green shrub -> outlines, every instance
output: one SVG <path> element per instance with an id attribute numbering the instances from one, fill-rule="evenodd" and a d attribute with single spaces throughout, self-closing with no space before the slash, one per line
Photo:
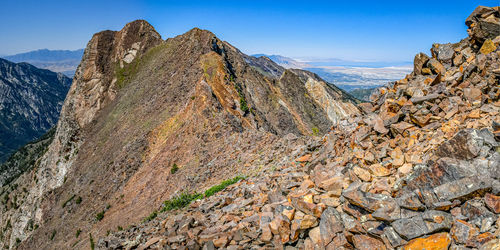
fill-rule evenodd
<path id="1" fill-rule="evenodd" d="M 312 130 L 314 136 L 318 136 L 319 134 L 319 129 L 317 127 L 313 127 Z"/>
<path id="2" fill-rule="evenodd" d="M 122 226 L 118 226 L 117 229 L 118 231 L 122 231 L 123 229 L 123 227 Z"/>
<path id="3" fill-rule="evenodd" d="M 168 200 L 164 201 L 164 207 L 159 211 L 155 211 L 148 216 L 144 221 L 150 221 L 157 217 L 158 213 L 162 213 L 168 211 L 179 209 L 183 208 L 189 205 L 192 201 L 204 198 L 209 197 L 231 185 L 245 178 L 241 176 L 237 176 L 232 179 L 226 180 L 220 184 L 212 187 L 206 190 L 204 194 L 196 193 L 183 193 Z"/>
<path id="4" fill-rule="evenodd" d="M 77 237 L 75 238 L 78 238 L 81 232 L 81 229 L 78 229 L 76 232 L 75 236 Z"/>
<path id="5" fill-rule="evenodd" d="M 174 163 L 172 167 L 171 168 L 170 172 L 172 173 L 170 174 L 174 174 L 178 171 L 179 167 L 178 168 L 177 164 Z"/>
<path id="6" fill-rule="evenodd" d="M 216 185 L 214 186 L 205 191 L 204 195 L 205 197 L 209 197 L 213 195 L 218 192 L 222 191 L 224 189 L 228 186 L 233 184 L 239 181 L 240 180 L 244 179 L 244 178 L 240 176 L 237 176 L 232 179 L 226 180 L 221 183 L 222 184 Z"/>
<path id="7" fill-rule="evenodd" d="M 82 198 L 80 196 L 78 197 L 77 198 L 75 201 L 76 204 L 80 204 L 82 202 Z"/>
<path id="8" fill-rule="evenodd" d="M 54 239 L 57 232 L 56 230 L 53 230 L 49 238 L 51 241 Z"/>
<path id="9" fill-rule="evenodd" d="M 242 95 L 240 98 L 240 108 L 245 114 L 248 113 L 249 109 L 246 102 L 245 98 Z"/>
<path id="10" fill-rule="evenodd" d="M 104 215 L 104 211 L 102 211 L 96 215 L 96 219 L 97 221 L 101 221 L 103 219 Z"/>
<path id="11" fill-rule="evenodd" d="M 178 209 L 185 207 L 191 203 L 194 200 L 203 198 L 203 195 L 198 193 L 188 194 L 190 193 L 182 193 L 182 194 L 164 202 L 164 206 L 161 211 L 162 212 Z"/>
<path id="12" fill-rule="evenodd" d="M 73 195 L 65 201 L 62 205 L 62 208 L 66 208 L 64 207 L 75 198 L 75 195 Z"/>
<path id="13" fill-rule="evenodd" d="M 90 246 L 91 250 L 94 250 L 95 248 L 95 244 L 91 233 L 89 233 Z"/>
<path id="14" fill-rule="evenodd" d="M 156 218 L 158 214 L 158 211 L 153 211 L 155 212 L 152 212 L 149 216 L 144 219 L 144 222 L 148 222 Z"/>

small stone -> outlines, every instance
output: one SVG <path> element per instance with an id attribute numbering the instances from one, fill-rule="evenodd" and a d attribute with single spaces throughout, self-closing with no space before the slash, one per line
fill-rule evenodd
<path id="1" fill-rule="evenodd" d="M 398 247 L 403 245 L 407 243 L 406 241 L 399 236 L 400 235 L 396 233 L 392 227 L 389 226 L 384 228 L 384 234 L 387 239 L 393 248 L 394 247 Z"/>
<path id="2" fill-rule="evenodd" d="M 315 227 L 309 231 L 309 236 L 314 244 L 317 245 L 318 245 L 322 242 L 321 241 L 320 227 Z"/>
<path id="3" fill-rule="evenodd" d="M 404 164 L 405 162 L 404 154 L 400 148 L 401 147 L 396 147 L 391 153 L 391 157 L 393 160 L 392 164 L 398 167 Z"/>
<path id="4" fill-rule="evenodd" d="M 431 69 L 427 67 L 421 69 L 423 70 L 421 71 L 423 75 L 431 75 L 432 73 Z"/>
<path id="5" fill-rule="evenodd" d="M 453 225 L 450 232 L 452 237 L 455 241 L 459 243 L 464 244 L 479 233 L 479 230 L 473 225 L 466 222 L 462 220 L 456 220 Z"/>
<path id="6" fill-rule="evenodd" d="M 414 74 L 418 74 L 416 75 L 422 74 L 422 69 L 424 65 L 428 62 L 429 58 L 430 57 L 423 53 L 420 53 L 416 55 L 414 59 Z"/>
<path id="7" fill-rule="evenodd" d="M 403 248 L 405 250 L 422 250 L 424 249 L 429 250 L 433 250 L 448 249 L 449 246 L 451 242 L 451 238 L 448 233 L 438 233 L 432 235 L 425 238 L 420 238 L 409 241 Z"/>
<path id="8" fill-rule="evenodd" d="M 373 237 L 372 237 L 365 235 L 357 234 L 353 236 L 353 242 L 356 249 L 363 250 L 372 250 L 374 249 L 385 250 L 386 248 L 382 241 L 379 240 Z"/>
<path id="9" fill-rule="evenodd" d="M 427 65 L 434 73 L 444 75 L 446 71 L 446 70 L 442 64 L 437 60 L 433 58 L 427 62 Z"/>
<path id="10" fill-rule="evenodd" d="M 496 196 L 490 193 L 487 193 L 485 196 L 485 203 L 488 208 L 492 211 L 497 214 L 500 213 L 500 196 Z"/>
<path id="11" fill-rule="evenodd" d="M 328 245 L 333 239 L 336 235 L 337 233 L 342 232 L 344 228 L 342 222 L 341 218 L 338 211 L 331 207 L 329 207 L 322 213 L 319 225 L 320 233 L 321 238 L 324 246 Z"/>
<path id="12" fill-rule="evenodd" d="M 405 176 L 410 173 L 413 169 L 413 165 L 410 163 L 406 163 L 404 164 L 400 167 L 398 169 L 398 173 L 400 173 L 400 175 Z"/>
<path id="13" fill-rule="evenodd" d="M 403 218 L 399 220 L 393 222 L 392 225 L 397 233 L 407 240 L 410 240 L 419 237 L 423 235 L 432 233 L 438 231 L 451 228 L 452 224 L 452 218 L 450 214 L 441 211 L 433 210 L 428 210 L 420 215 L 408 218 Z"/>
<path id="14" fill-rule="evenodd" d="M 390 175 L 391 171 L 380 164 L 377 163 L 370 166 L 370 171 L 374 176 L 381 177 Z"/>
<path id="15" fill-rule="evenodd" d="M 500 239 L 495 239 L 497 240 L 493 240 L 489 241 L 480 247 L 479 250 L 499 250 L 500 248 Z"/>
<path id="16" fill-rule="evenodd" d="M 228 238 L 224 236 L 214 240 L 213 242 L 215 247 L 220 248 L 224 247 L 226 246 L 228 242 Z"/>
<path id="17" fill-rule="evenodd" d="M 359 183 L 352 183 L 347 189 L 343 191 L 343 196 L 348 199 L 350 203 L 358 206 L 370 212 L 374 212 L 378 209 L 383 207 L 391 210 L 397 210 L 399 207 L 396 202 L 393 198 L 387 195 L 379 194 L 375 194 L 368 192 L 361 191 L 359 187 Z"/>
<path id="18" fill-rule="evenodd" d="M 377 117 L 374 122 L 374 130 L 381 134 L 385 134 L 389 132 L 389 131 L 384 125 L 384 124 L 383 120 L 378 117 Z"/>
<path id="19" fill-rule="evenodd" d="M 354 173 L 362 180 L 366 182 L 369 182 L 371 180 L 371 176 L 370 172 L 360 167 L 356 166 L 353 169 Z"/>
<path id="20" fill-rule="evenodd" d="M 496 238 L 492 233 L 488 232 L 474 236 L 465 244 L 467 245 L 465 246 L 478 248 L 488 242 Z"/>
<path id="21" fill-rule="evenodd" d="M 301 162 L 309 162 L 312 156 L 311 154 L 307 154 L 303 156 L 296 159 L 296 161 Z"/>
<path id="22" fill-rule="evenodd" d="M 305 215 L 303 219 L 300 222 L 300 229 L 306 229 L 317 226 L 318 225 L 317 218 L 311 215 Z"/>

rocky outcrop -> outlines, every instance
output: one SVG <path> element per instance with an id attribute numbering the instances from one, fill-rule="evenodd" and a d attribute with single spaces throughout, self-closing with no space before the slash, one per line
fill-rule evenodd
<path id="1" fill-rule="evenodd" d="M 97 246 L 104 249 L 136 248 L 241 249 L 264 248 L 312 249 L 493 249 L 499 248 L 500 160 L 498 130 L 500 104 L 498 39 L 492 39 L 494 50 L 481 49 L 487 42 L 478 45 L 474 37 L 469 37 L 456 44 L 434 44 L 431 57 L 420 54 L 415 59 L 415 71 L 403 79 L 380 89 L 372 98 L 372 102 L 359 104 L 365 113 L 343 120 L 321 140 L 311 141 L 302 146 L 293 144 L 289 160 L 280 165 L 267 164 L 262 167 L 262 171 L 227 187 L 214 195 L 196 196 L 193 202 L 185 208 L 173 211 L 169 200 L 141 224 L 114 233 L 97 241 Z M 499 11 L 496 7 L 487 11 Z M 488 18 L 484 15 L 475 18 Z"/>
<path id="2" fill-rule="evenodd" d="M 480 45 L 484 43 L 488 39 L 492 40 L 496 38 L 500 35 L 500 23 L 499 6 L 491 8 L 483 6 L 478 6 L 474 11 L 466 20 L 465 22 L 468 27 L 467 31 L 473 43 Z"/>
<path id="3" fill-rule="evenodd" d="M 0 58 L 0 163 L 3 163 L 12 153 L 25 144 L 41 136 L 56 124 L 66 94 L 70 86 L 71 80 L 64 75 L 37 68 L 27 63 L 14 63 Z"/>
<path id="4" fill-rule="evenodd" d="M 72 84 L 62 108 L 54 138 L 46 153 L 39 161 L 38 166 L 31 175 L 35 175 L 35 183 L 30 184 L 25 199 L 18 212 L 2 214 L 2 221 L 11 225 L 12 229 L 7 245 L 14 246 L 17 239 L 22 240 L 30 236 L 29 223 L 32 231 L 33 225 L 42 223 L 43 212 L 40 203 L 46 193 L 62 185 L 66 175 L 73 163 L 83 139 L 82 131 L 94 118 L 97 113 L 112 100 L 117 89 L 115 71 L 123 66 L 123 62 L 138 54 L 143 53 L 148 49 L 162 42 L 158 33 L 147 23 L 142 20 L 127 24 L 120 32 L 104 31 L 95 35 L 89 43 L 76 73 Z"/>

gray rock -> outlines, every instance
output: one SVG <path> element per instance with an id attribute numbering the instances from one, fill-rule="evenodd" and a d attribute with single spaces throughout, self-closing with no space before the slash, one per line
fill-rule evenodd
<path id="1" fill-rule="evenodd" d="M 419 215 L 414 217 L 401 219 L 396 221 L 392 223 L 392 226 L 397 233 L 407 240 L 410 240 L 421 236 L 427 234 L 446 229 L 450 229 L 452 225 L 452 216 L 449 214 L 441 211 L 433 210 L 428 210 L 423 213 Z"/>
<path id="2" fill-rule="evenodd" d="M 328 207 L 321 215 L 319 227 L 320 227 L 320 235 L 324 246 L 328 245 L 333 239 L 337 233 L 342 232 L 344 228 L 341 217 L 337 210 L 332 207 Z"/>
<path id="3" fill-rule="evenodd" d="M 389 226 L 384 228 L 384 234 L 386 238 L 387 238 L 390 244 L 394 247 L 398 247 L 403 245 L 406 244 L 406 241 L 400 237 L 400 235 L 396 233 L 397 232 L 393 229 L 394 228 Z"/>

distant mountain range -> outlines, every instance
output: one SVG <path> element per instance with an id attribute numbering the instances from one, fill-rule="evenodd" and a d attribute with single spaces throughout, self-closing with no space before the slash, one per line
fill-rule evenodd
<path id="1" fill-rule="evenodd" d="M 39 68 L 47 69 L 56 72 L 62 73 L 70 77 L 74 75 L 76 69 L 82 57 L 84 49 L 74 50 L 55 50 L 41 49 L 39 50 L 2 57 L 8 60 L 14 62 L 26 62 L 31 64 Z"/>
<path id="2" fill-rule="evenodd" d="M 45 133 L 56 124 L 63 102 L 71 84 L 71 79 L 60 73 L 56 73 L 48 70 L 37 68 L 27 63 L 14 63 L 0 58 L 0 163 L 6 160 L 10 154 L 28 142 L 38 138 Z"/>
<path id="3" fill-rule="evenodd" d="M 279 55 L 273 55 L 259 54 L 258 54 L 251 55 L 258 58 L 264 56 L 270 59 L 281 66 L 288 69 L 293 68 L 297 69 L 301 69 L 310 67 L 311 66 L 306 63 L 300 62 L 291 58 Z"/>
<path id="4" fill-rule="evenodd" d="M 400 79 L 412 71 L 412 62 L 403 62 L 365 61 L 353 61 L 333 58 L 325 59 L 312 58 L 294 59 L 279 55 L 274 55 L 256 54 L 255 57 L 265 56 L 272 60 L 281 66 L 287 68 L 293 68 L 304 69 L 315 73 L 327 81 L 340 87 L 347 91 L 362 88 L 371 88 L 385 85 L 386 83 Z"/>

